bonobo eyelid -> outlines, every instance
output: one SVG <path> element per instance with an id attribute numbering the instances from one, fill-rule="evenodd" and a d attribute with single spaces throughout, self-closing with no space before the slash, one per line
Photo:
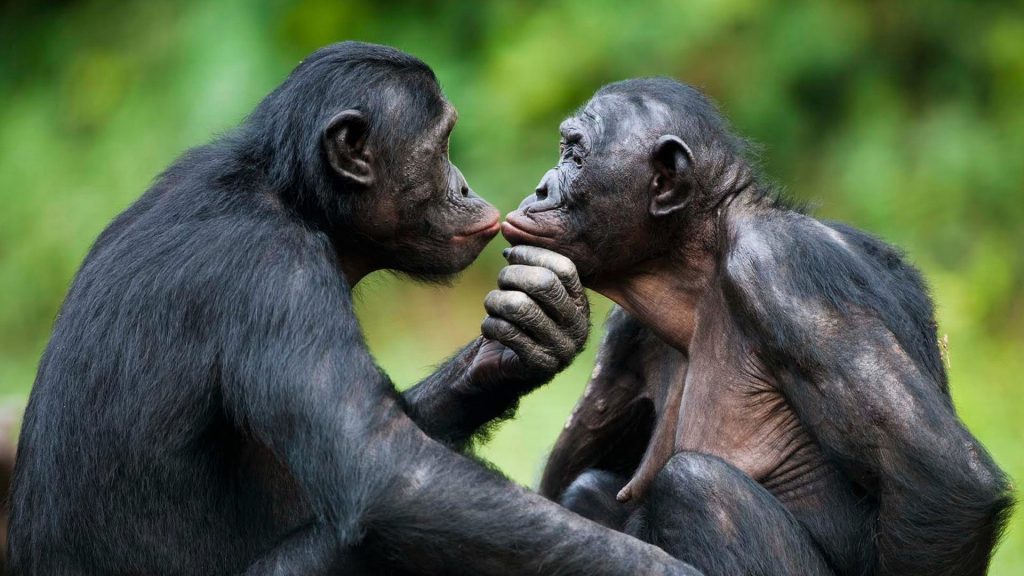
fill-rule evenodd
<path id="1" fill-rule="evenodd" d="M 585 151 L 577 151 L 576 147 L 574 147 L 572 157 L 571 157 L 574 164 L 577 168 L 582 168 L 586 155 Z"/>

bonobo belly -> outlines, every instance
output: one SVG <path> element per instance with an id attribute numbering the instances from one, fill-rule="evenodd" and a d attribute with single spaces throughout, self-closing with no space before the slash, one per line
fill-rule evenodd
<path id="1" fill-rule="evenodd" d="M 681 405 L 675 451 L 691 451 L 717 456 L 744 472 L 773 494 L 809 532 L 840 574 L 864 565 L 868 546 L 863 545 L 862 538 L 869 537 L 873 507 L 825 456 L 774 384 L 749 353 L 729 359 L 720 353 L 729 346 L 721 346 L 712 354 L 693 354 Z"/>

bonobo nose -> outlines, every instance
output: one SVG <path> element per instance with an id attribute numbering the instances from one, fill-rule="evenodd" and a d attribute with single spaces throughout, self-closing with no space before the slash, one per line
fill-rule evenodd
<path id="1" fill-rule="evenodd" d="M 450 164 L 450 168 L 451 172 L 450 177 L 450 185 L 462 198 L 476 198 L 478 197 L 469 185 L 461 171 L 454 164 Z"/>
<path id="2" fill-rule="evenodd" d="M 558 207 L 561 203 L 561 197 L 557 175 L 557 170 L 551 169 L 543 176 L 534 193 L 523 200 L 523 202 L 519 205 L 519 209 L 525 213 L 540 212 Z"/>

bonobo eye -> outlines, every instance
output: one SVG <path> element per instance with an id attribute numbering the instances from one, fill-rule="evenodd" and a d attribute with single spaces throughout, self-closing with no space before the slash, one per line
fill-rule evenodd
<path id="1" fill-rule="evenodd" d="M 568 142 L 560 142 L 560 159 L 563 161 L 571 160 L 577 168 L 581 168 L 583 164 L 583 157 L 577 140 L 571 140 Z"/>

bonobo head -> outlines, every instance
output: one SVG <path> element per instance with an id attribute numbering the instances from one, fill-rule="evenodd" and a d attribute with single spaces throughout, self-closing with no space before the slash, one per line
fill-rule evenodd
<path id="1" fill-rule="evenodd" d="M 247 133 L 257 140 L 258 159 L 268 167 L 272 192 L 309 224 L 329 234 L 350 283 L 377 269 L 392 269 L 428 279 L 442 278 L 466 268 L 498 230 L 498 211 L 474 193 L 448 157 L 448 139 L 457 119 L 456 111 L 443 96 L 434 73 L 425 63 L 394 48 L 346 41 L 320 49 L 301 62 L 284 83 L 261 103 L 246 124 Z"/>
<path id="2" fill-rule="evenodd" d="M 561 124 L 560 162 L 546 173 L 537 188 L 503 224 L 503 233 L 511 243 L 538 245 L 562 253 L 574 261 L 585 284 L 592 286 L 643 268 L 645 264 L 679 250 L 713 243 L 712 217 L 723 201 L 751 184 L 752 172 L 743 157 L 743 141 L 731 134 L 726 123 L 707 98 L 695 89 L 668 78 L 625 80 L 602 88 L 583 108 Z"/>

